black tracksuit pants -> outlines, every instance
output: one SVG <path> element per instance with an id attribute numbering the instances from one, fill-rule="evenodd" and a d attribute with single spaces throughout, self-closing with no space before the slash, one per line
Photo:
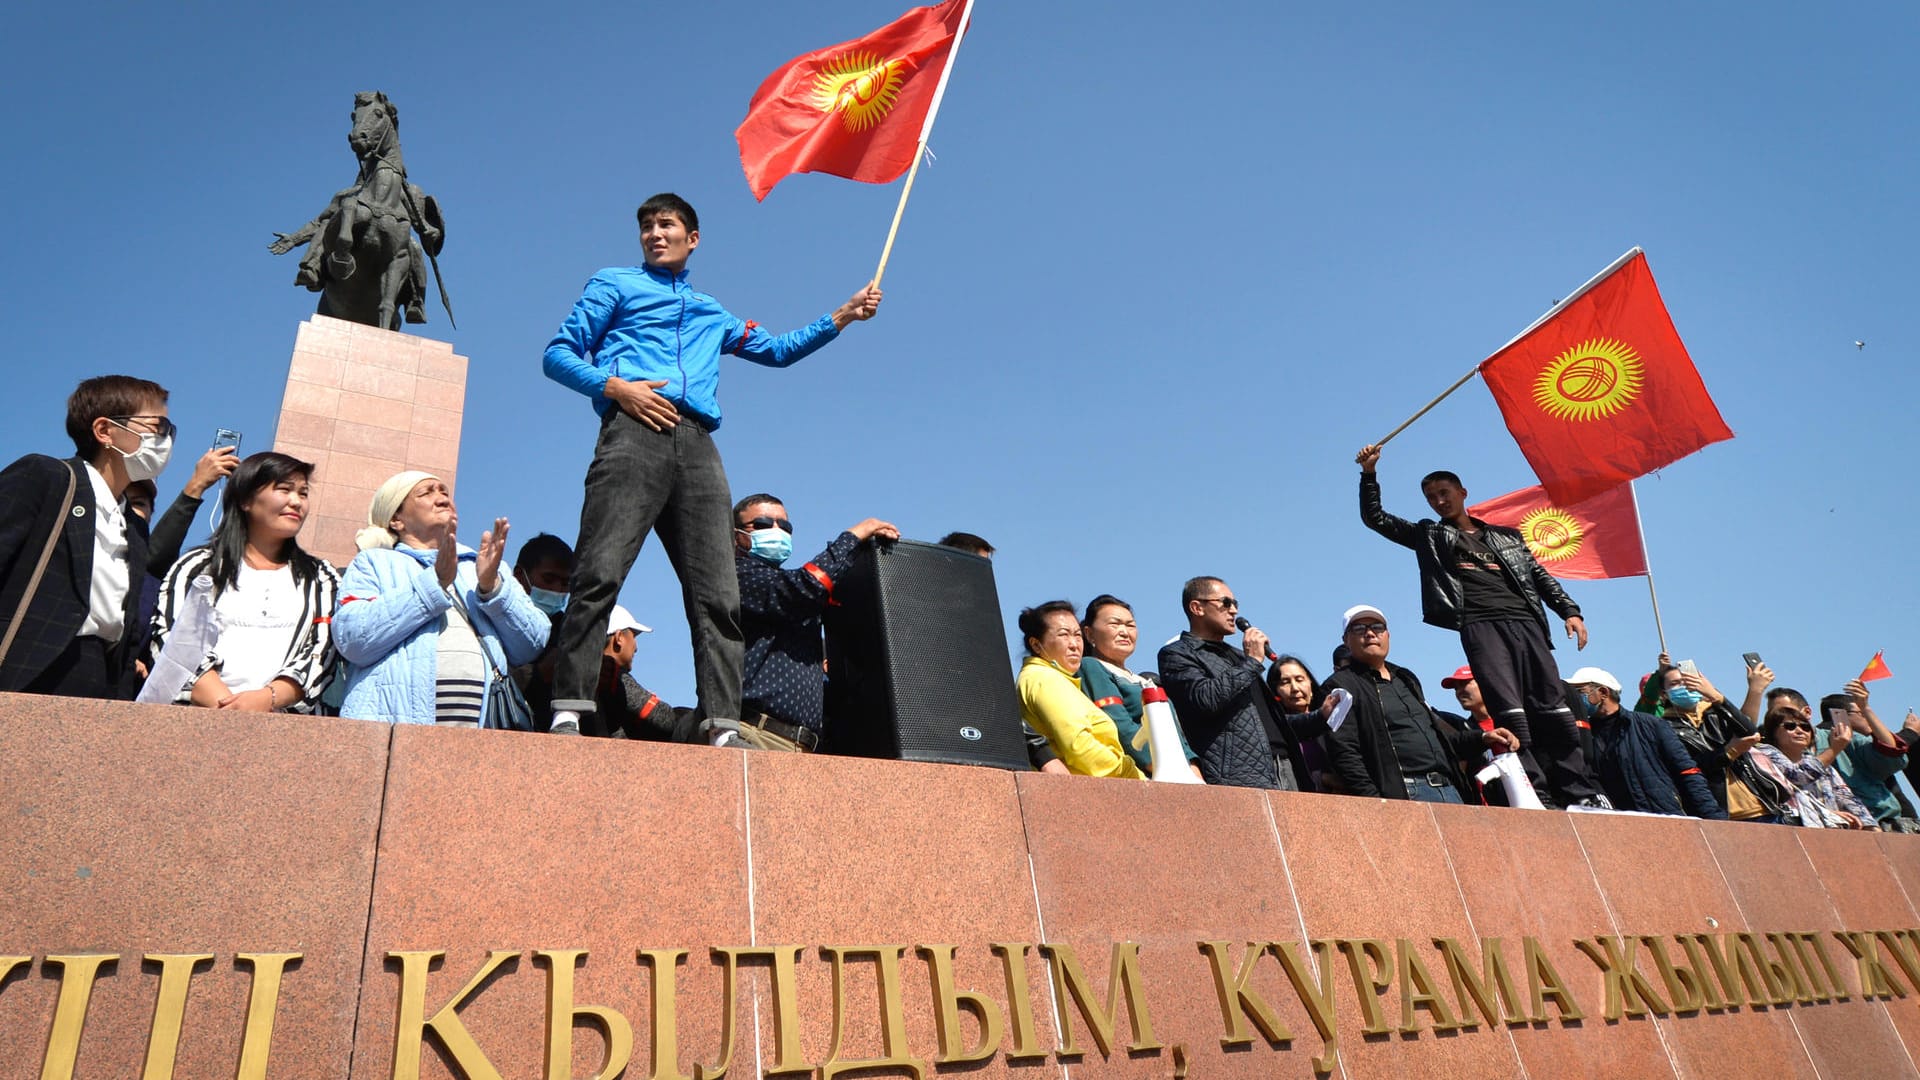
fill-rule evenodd
<path id="1" fill-rule="evenodd" d="M 1563 685 L 1549 644 L 1538 621 L 1529 619 L 1474 622 L 1461 627 L 1461 639 L 1466 658 L 1495 725 L 1511 730 L 1520 739 L 1522 763 L 1542 800 L 1564 806 L 1600 793 L 1585 759 L 1576 718 L 1567 705 Z"/>

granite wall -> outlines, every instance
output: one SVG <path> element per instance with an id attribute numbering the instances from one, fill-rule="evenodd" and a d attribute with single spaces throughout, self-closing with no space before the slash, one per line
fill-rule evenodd
<path id="1" fill-rule="evenodd" d="M 0 694 L 0 1077 L 690 1077 L 780 1075 L 1095 1077 L 1914 1076 L 1920 1030 L 1920 839 L 1721 823 L 1469 808 L 1168 786 L 963 768 L 210 712 Z"/>

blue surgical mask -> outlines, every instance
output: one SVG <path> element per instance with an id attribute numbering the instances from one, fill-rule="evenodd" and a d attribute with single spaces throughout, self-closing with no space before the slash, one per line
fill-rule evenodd
<path id="1" fill-rule="evenodd" d="M 1704 699 L 1702 695 L 1687 687 L 1675 687 L 1667 691 L 1667 697 L 1670 703 L 1683 711 L 1690 711 L 1697 707 Z"/>
<path id="2" fill-rule="evenodd" d="M 528 589 L 529 596 L 535 606 L 548 615 L 556 615 L 564 611 L 570 598 L 570 593 L 548 590 L 534 587 Z"/>
<path id="3" fill-rule="evenodd" d="M 753 530 L 750 537 L 750 554 L 777 566 L 783 564 L 793 553 L 792 535 L 784 530 L 775 528 Z"/>

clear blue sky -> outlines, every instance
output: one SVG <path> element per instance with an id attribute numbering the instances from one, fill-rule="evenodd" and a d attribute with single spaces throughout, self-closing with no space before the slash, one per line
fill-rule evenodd
<path id="1" fill-rule="evenodd" d="M 924 540 L 961 528 L 990 538 L 1006 618 L 1040 600 L 1116 592 L 1140 611 L 1143 661 L 1182 626 L 1176 594 L 1188 575 L 1221 574 L 1280 647 L 1305 653 L 1324 676 L 1340 610 L 1361 599 L 1384 607 L 1396 629 L 1394 653 L 1430 685 L 1460 662 L 1456 636 L 1420 625 L 1414 558 L 1358 524 L 1352 456 L 1632 244 L 1642 245 L 1703 377 L 1737 436 L 1641 482 L 1650 551 L 1672 648 L 1733 691 L 1748 649 L 1809 694 L 1836 688 L 1881 647 L 1899 678 L 1875 686 L 1888 719 L 1920 700 L 1914 493 L 1916 167 L 1912 64 L 1920 11 L 1914 4 L 1305 5 L 981 0 L 892 261 L 881 316 L 784 372 L 727 360 L 721 445 L 735 490 L 780 493 L 797 523 L 800 559 L 869 514 Z M 785 330 L 827 311 L 871 275 L 898 190 L 804 175 L 753 202 L 731 135 L 760 79 L 791 56 L 869 31 L 906 10 L 900 0 L 666 5 L 27 5 L 8 16 L 8 247 L 0 290 L 11 377 L 0 407 L 0 460 L 60 447 L 63 398 L 80 377 L 123 370 L 168 384 L 184 435 L 164 498 L 217 425 L 267 447 L 297 326 L 314 302 L 264 244 L 314 215 L 354 174 L 344 137 L 353 92 L 381 88 L 398 103 L 409 171 L 444 206 L 450 236 L 441 260 L 461 328 L 435 308 L 425 329 L 472 359 L 457 497 L 468 523 L 509 515 L 515 537 L 574 532 L 594 427 L 588 403 L 540 375 L 541 348 L 596 268 L 638 262 L 632 208 L 657 189 L 683 193 L 704 219 L 694 281 L 745 317 Z M 1417 476 L 1447 466 L 1481 499 L 1534 482 L 1477 381 L 1393 443 L 1381 466 L 1390 510 L 1422 516 Z M 689 647 L 672 572 L 650 546 L 622 596 L 657 632 L 642 643 L 637 673 L 671 701 L 692 703 Z M 1570 584 L 1594 636 L 1582 659 L 1631 679 L 1658 651 L 1643 579 Z"/>

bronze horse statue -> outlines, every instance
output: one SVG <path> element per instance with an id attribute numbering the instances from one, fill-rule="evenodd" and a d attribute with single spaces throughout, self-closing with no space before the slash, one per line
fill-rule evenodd
<path id="1" fill-rule="evenodd" d="M 356 93 L 348 141 L 360 164 L 355 185 L 337 193 L 319 216 L 291 234 L 276 233 L 269 250 L 278 256 L 306 243 L 295 283 L 322 294 L 316 311 L 320 314 L 398 331 L 402 313 L 407 323 L 424 323 L 426 278 L 429 261 L 438 283 L 437 255 L 444 244 L 444 224 L 437 202 L 408 181 L 399 144 L 397 110 L 383 92 Z M 443 282 L 439 294 L 452 324 L 452 314 Z"/>

